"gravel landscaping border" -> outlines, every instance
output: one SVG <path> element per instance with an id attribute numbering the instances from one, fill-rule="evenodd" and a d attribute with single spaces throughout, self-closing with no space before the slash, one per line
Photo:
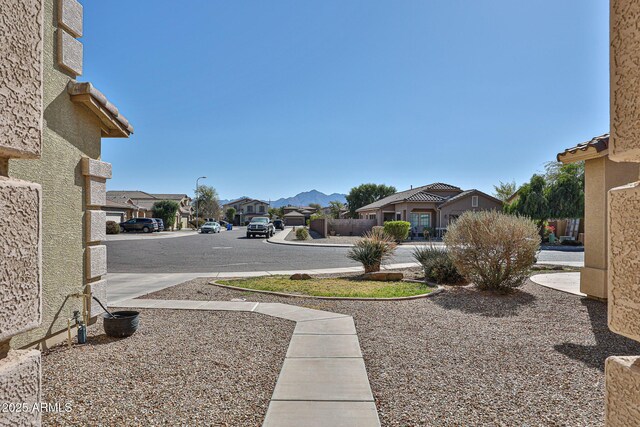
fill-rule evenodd
<path id="1" fill-rule="evenodd" d="M 215 300 L 245 299 L 258 302 L 278 302 L 340 313 L 353 316 L 382 426 L 458 426 L 462 425 L 595 426 L 604 424 L 604 360 L 611 355 L 640 355 L 640 344 L 611 332 L 607 325 L 607 308 L 605 303 L 547 289 L 529 282 L 511 294 L 502 295 L 467 287 L 448 287 L 434 298 L 380 302 L 294 298 L 232 290 L 208 285 L 211 279 L 201 278 L 151 294 L 144 298 Z"/>
<path id="2" fill-rule="evenodd" d="M 304 295 L 292 294 L 281 292 L 251 289 L 222 284 L 215 281 L 211 281 L 207 284 L 232 290 L 273 295 L 285 297 L 327 300 L 341 300 L 364 301 L 379 301 L 410 300 L 424 298 L 435 295 L 445 290 L 442 286 L 438 286 L 435 290 L 429 293 L 403 297 L 387 298 L 376 298 L 354 297 L 340 297 Z M 420 283 L 425 283 L 415 280 L 406 280 L 407 282 Z"/>
<path id="3" fill-rule="evenodd" d="M 42 402 L 71 402 L 72 410 L 67 413 L 43 413 L 43 426 L 75 425 L 83 426 L 167 425 L 258 426 L 262 424 L 292 336 L 295 322 L 246 312 L 155 309 L 141 309 L 140 328 L 133 336 L 123 339 L 110 338 L 104 334 L 101 321 L 89 327 L 87 344 L 67 348 L 66 343 L 42 354 Z"/>

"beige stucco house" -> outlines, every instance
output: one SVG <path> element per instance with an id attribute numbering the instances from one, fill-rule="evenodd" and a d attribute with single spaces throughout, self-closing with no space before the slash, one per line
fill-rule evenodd
<path id="1" fill-rule="evenodd" d="M 179 193 L 175 194 L 153 194 L 138 190 L 111 190 L 107 192 L 107 205 L 105 209 L 109 220 L 115 220 L 119 217 L 124 217 L 123 221 L 135 217 L 144 217 L 149 218 L 153 217 L 153 206 L 156 202 L 168 200 L 178 203 L 179 207 L 176 213 L 175 223 L 168 226 L 171 227 L 177 227 L 180 223 L 182 228 L 187 228 L 189 222 L 192 218 L 193 210 L 191 204 L 192 199 L 188 195 Z"/>
<path id="2" fill-rule="evenodd" d="M 449 184 L 441 183 L 435 183 L 399 192 L 356 210 L 360 218 L 376 220 L 378 225 L 383 225 L 385 221 L 401 220 L 410 222 L 413 234 L 422 235 L 425 229 L 430 229 L 434 232 L 441 233 L 462 214 L 467 211 L 474 211 L 502 209 L 503 202 L 478 190 L 465 190 Z"/>
<path id="3" fill-rule="evenodd" d="M 606 299 L 608 291 L 607 281 L 608 271 L 608 259 L 607 194 L 608 190 L 638 179 L 640 171 L 639 164 L 627 162 L 613 162 L 609 157 L 609 134 L 604 134 L 567 149 L 557 155 L 557 160 L 563 163 L 585 162 L 585 203 L 584 234 L 585 253 L 584 266 L 581 270 L 581 280 L 580 287 L 582 292 L 593 298 Z"/>
<path id="4" fill-rule="evenodd" d="M 111 165 L 101 161 L 102 138 L 126 138 L 134 131 L 128 121 L 108 99 L 90 83 L 75 81 L 83 73 L 83 12 L 82 5 L 77 0 L 2 0 L 0 25 L 0 115 L 0 228 L 4 230 L 0 243 L 0 401 L 32 404 L 40 401 L 40 354 L 38 350 L 66 337 L 67 321 L 77 309 L 88 322 L 102 311 L 90 298 L 94 295 L 106 301 L 106 247 L 100 243 L 105 239 L 105 212 L 101 209 L 106 203 L 106 180 L 111 177 Z M 40 411 L 25 413 L 2 413 L 2 425 L 40 425 Z"/>
<path id="5" fill-rule="evenodd" d="M 229 202 L 223 205 L 223 216 L 229 208 L 233 208 L 237 211 L 234 220 L 234 225 L 243 225 L 255 217 L 268 215 L 269 203 L 264 201 L 247 197 L 243 197 Z"/>

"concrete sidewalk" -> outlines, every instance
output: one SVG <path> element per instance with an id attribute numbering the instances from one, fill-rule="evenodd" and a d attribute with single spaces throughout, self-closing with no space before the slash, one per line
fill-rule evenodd
<path id="1" fill-rule="evenodd" d="M 291 229 L 285 227 L 285 230 L 280 231 L 266 241 L 269 243 L 295 246 L 318 247 L 330 247 L 349 248 L 354 246 L 353 244 L 337 243 L 313 243 L 309 241 L 296 241 L 286 240 L 287 235 L 290 233 Z M 397 249 L 413 249 L 414 246 L 432 245 L 440 247 L 444 247 L 444 242 L 407 241 L 399 244 Z"/>
<path id="2" fill-rule="evenodd" d="M 198 232 L 191 230 L 180 231 L 172 231 L 148 233 L 134 232 L 127 232 L 116 234 L 110 234 L 106 235 L 106 241 L 148 240 L 152 240 L 183 237 L 197 235 Z"/>
<path id="3" fill-rule="evenodd" d="M 322 274 L 351 273 L 363 272 L 363 267 L 344 267 L 336 268 L 301 270 L 262 271 L 242 272 L 216 272 L 194 273 L 158 273 L 154 274 L 140 273 L 107 273 L 107 300 L 109 306 L 114 306 L 122 301 L 135 298 L 198 278 L 234 278 L 255 277 L 277 275 L 291 275 L 297 273 L 304 273 L 313 275 Z M 419 266 L 417 263 L 398 263 L 381 266 L 381 270 L 409 268 Z"/>
<path id="4" fill-rule="evenodd" d="M 537 274 L 531 277 L 530 280 L 538 285 L 564 292 L 579 296 L 586 296 L 586 294 L 580 292 L 580 272 L 566 272 L 564 273 L 557 273 Z"/>
<path id="5" fill-rule="evenodd" d="M 200 310 L 224 310 L 253 312 L 297 322 L 296 326 L 262 426 L 293 427 L 355 426 L 368 427 L 379 427 L 380 423 L 368 378 L 353 319 L 348 315 L 278 303 L 215 301 L 164 300 L 127 299 L 119 302 L 116 307 L 125 308 Z"/>

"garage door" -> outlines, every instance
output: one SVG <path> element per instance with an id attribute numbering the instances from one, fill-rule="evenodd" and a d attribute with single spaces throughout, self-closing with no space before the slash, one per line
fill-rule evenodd
<path id="1" fill-rule="evenodd" d="M 107 212 L 106 215 L 106 221 L 113 221 L 118 222 L 118 223 L 123 221 L 123 213 L 111 212 Z"/>

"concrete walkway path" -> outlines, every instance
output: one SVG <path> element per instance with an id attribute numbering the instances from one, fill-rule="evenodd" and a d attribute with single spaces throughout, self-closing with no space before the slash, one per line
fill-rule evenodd
<path id="1" fill-rule="evenodd" d="M 580 296 L 586 296 L 586 294 L 580 292 L 580 272 L 566 272 L 564 273 L 556 273 L 538 274 L 531 277 L 530 280 L 535 283 L 542 286 L 564 292 Z"/>
<path id="2" fill-rule="evenodd" d="M 223 301 L 128 299 L 115 304 L 120 308 L 219 310 L 254 312 L 297 322 L 296 326 L 263 423 L 263 427 L 312 427 L 341 426 L 378 427 L 380 424 L 358 339 L 353 318 L 343 314 L 278 303 L 266 303 Z"/>

